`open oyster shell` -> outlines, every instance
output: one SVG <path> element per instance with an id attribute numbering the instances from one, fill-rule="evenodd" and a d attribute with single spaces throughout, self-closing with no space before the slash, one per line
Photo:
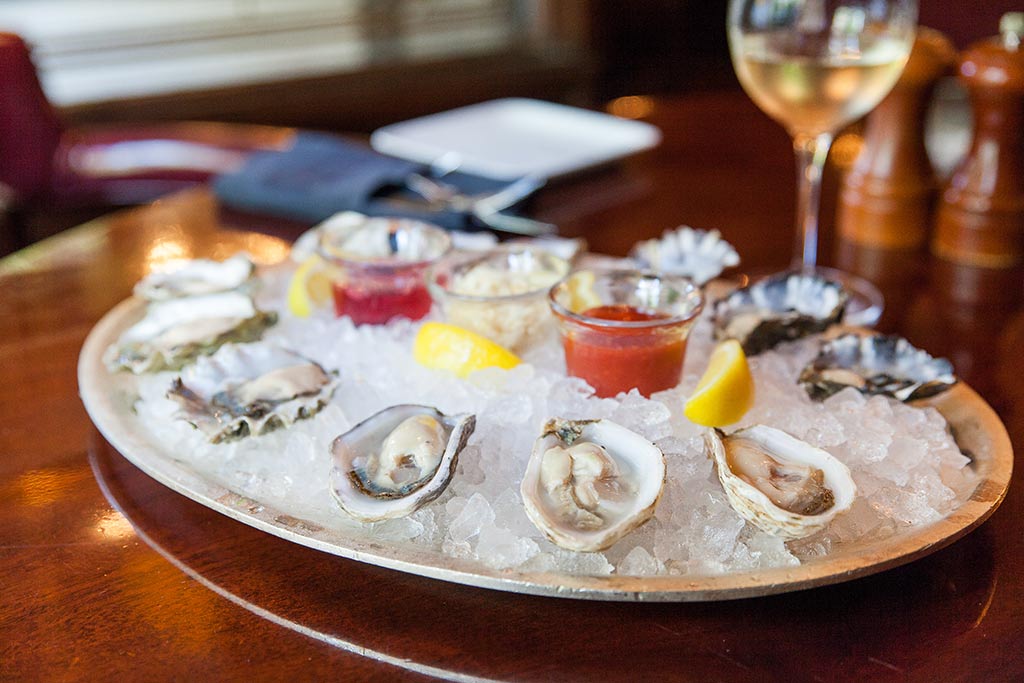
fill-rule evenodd
<path id="1" fill-rule="evenodd" d="M 150 304 L 143 318 L 125 331 L 104 355 L 104 361 L 111 371 L 126 369 L 134 373 L 152 372 L 179 369 L 200 355 L 209 355 L 226 342 L 247 342 L 259 339 L 266 328 L 274 324 L 278 318 L 275 313 L 258 310 L 250 296 L 237 292 L 226 292 L 214 294 L 166 300 Z"/>
<path id="2" fill-rule="evenodd" d="M 716 339 L 738 339 L 747 355 L 755 355 L 772 348 L 781 342 L 790 341 L 823 331 L 841 321 L 849 296 L 839 284 L 816 276 L 788 273 L 760 280 L 737 290 L 715 303 L 713 310 L 714 335 Z"/>
<path id="3" fill-rule="evenodd" d="M 534 446 L 521 486 L 525 510 L 532 523 L 558 546 L 574 551 L 591 552 L 607 548 L 651 517 L 663 490 L 665 475 L 664 457 L 659 448 L 638 434 L 608 420 L 585 420 L 575 421 L 556 418 L 547 422 Z"/>
<path id="4" fill-rule="evenodd" d="M 178 415 L 206 434 L 213 444 L 253 435 L 261 435 L 314 415 L 326 405 L 338 385 L 336 373 L 326 371 L 318 364 L 294 352 L 269 344 L 230 344 L 223 347 L 212 356 L 202 358 L 173 381 L 167 395 L 181 405 Z"/>
<path id="5" fill-rule="evenodd" d="M 717 230 L 709 231 L 695 229 L 688 226 L 681 226 L 673 230 L 666 230 L 660 238 L 638 242 L 629 254 L 638 264 L 640 268 L 689 277 L 701 286 L 716 277 L 726 268 L 738 265 L 740 260 L 735 248 L 721 237 Z"/>
<path id="6" fill-rule="evenodd" d="M 849 470 L 844 464 L 828 453 L 775 428 L 757 425 L 727 435 L 717 430 L 705 431 L 705 444 L 730 503 L 739 515 L 767 533 L 789 539 L 803 538 L 821 530 L 837 515 L 850 508 L 856 494 L 856 487 Z"/>
<path id="7" fill-rule="evenodd" d="M 951 363 L 943 358 L 934 358 L 924 351 L 916 348 L 905 339 L 897 336 L 866 336 L 848 333 L 827 342 L 821 348 L 817 357 L 802 370 L 799 380 L 813 400 L 822 400 L 847 387 L 853 387 L 863 393 L 887 395 L 902 401 L 909 401 L 926 398 L 945 391 L 957 382 Z"/>
<path id="8" fill-rule="evenodd" d="M 239 253 L 222 262 L 205 259 L 196 259 L 184 261 L 171 271 L 152 273 L 136 284 L 133 294 L 149 301 L 159 301 L 190 296 L 196 296 L 239 289 L 251 282 L 255 273 L 255 265 L 246 253 Z"/>
<path id="9" fill-rule="evenodd" d="M 371 522 L 408 515 L 435 499 L 444 491 L 455 471 L 458 459 L 475 427 L 475 416 L 470 414 L 448 416 L 431 407 L 418 405 L 397 405 L 376 413 L 333 441 L 331 448 L 334 463 L 331 473 L 331 492 L 343 510 L 358 521 Z"/>

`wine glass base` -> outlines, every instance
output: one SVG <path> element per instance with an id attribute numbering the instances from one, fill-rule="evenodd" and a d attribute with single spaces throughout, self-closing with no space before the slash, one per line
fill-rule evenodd
<path id="1" fill-rule="evenodd" d="M 873 283 L 859 276 L 833 268 L 821 266 L 814 266 L 811 272 L 824 278 L 841 284 L 850 296 L 843 319 L 844 324 L 851 326 L 872 327 L 878 323 L 884 310 L 884 297 L 882 293 Z M 808 272 L 805 268 L 801 272 Z"/>
<path id="2" fill-rule="evenodd" d="M 816 275 L 824 279 L 839 283 L 848 293 L 849 298 L 842 322 L 846 325 L 860 327 L 871 327 L 878 323 L 884 309 L 884 298 L 880 290 L 868 280 L 844 271 L 824 266 L 790 268 L 782 273 L 798 273 Z M 748 274 L 752 282 L 769 276 L 780 275 L 779 271 L 759 271 Z"/>

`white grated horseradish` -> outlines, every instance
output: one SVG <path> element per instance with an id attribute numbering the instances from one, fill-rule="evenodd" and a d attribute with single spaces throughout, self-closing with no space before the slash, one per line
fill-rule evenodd
<path id="1" fill-rule="evenodd" d="M 682 407 L 705 367 L 712 344 L 707 312 L 692 329 L 681 386 L 646 399 L 634 392 L 612 399 L 595 398 L 582 380 L 568 377 L 555 331 L 523 355 L 525 363 L 511 370 L 485 369 L 463 381 L 450 374 L 423 368 L 412 359 L 411 346 L 420 324 L 401 320 L 382 326 L 357 326 L 324 310 L 305 320 L 291 317 L 284 302 L 282 280 L 291 273 L 272 273 L 258 303 L 262 309 L 279 311 L 280 321 L 264 338 L 288 346 L 340 375 L 340 384 L 330 404 L 316 416 L 284 430 L 214 446 L 186 422 L 172 418 L 177 406 L 163 396 L 176 372 L 137 377 L 140 396 L 136 411 L 145 429 L 171 453 L 205 477 L 286 513 L 328 526 L 357 529 L 387 543 L 405 543 L 453 557 L 472 559 L 492 568 L 596 575 L 715 574 L 793 565 L 836 551 L 846 544 L 885 539 L 911 526 L 927 524 L 944 516 L 968 498 L 976 482 L 967 458 L 958 449 L 937 410 L 911 407 L 885 397 L 866 397 L 849 388 L 819 404 L 811 401 L 795 381 L 801 369 L 817 353 L 814 339 L 793 343 L 749 359 L 757 390 L 754 406 L 732 429 L 761 423 L 777 427 L 833 454 L 850 468 L 859 492 L 852 508 L 814 536 L 787 543 L 747 524 L 729 505 L 702 443 L 702 429 L 682 416 Z M 571 419 L 608 418 L 654 441 L 665 454 L 667 472 L 664 493 L 652 520 L 601 553 L 576 553 L 555 547 L 529 522 L 518 491 L 533 445 L 545 420 L 555 416 Z M 335 437 L 384 407 L 409 403 L 433 406 L 446 414 L 476 413 L 476 427 L 448 489 L 435 501 L 406 518 L 363 524 L 348 518 L 329 495 L 330 443 Z"/>

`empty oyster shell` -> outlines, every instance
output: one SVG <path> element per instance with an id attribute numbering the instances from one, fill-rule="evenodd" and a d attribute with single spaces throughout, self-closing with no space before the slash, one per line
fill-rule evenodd
<path id="1" fill-rule="evenodd" d="M 823 529 L 834 517 L 851 506 L 856 492 L 856 487 L 849 470 L 844 464 L 828 453 L 775 428 L 757 425 L 727 435 L 715 429 L 705 432 L 705 442 L 731 506 L 745 519 L 764 531 L 788 539 L 802 538 Z"/>
<path id="2" fill-rule="evenodd" d="M 431 407 L 416 405 L 397 405 L 376 413 L 333 441 L 331 448 L 334 464 L 331 473 L 331 492 L 343 510 L 358 521 L 371 522 L 408 515 L 436 498 L 444 491 L 455 471 L 458 458 L 475 428 L 475 416 L 470 414 L 447 416 Z"/>
<path id="3" fill-rule="evenodd" d="M 681 226 L 673 230 L 666 230 L 660 238 L 638 242 L 629 254 L 638 264 L 640 268 L 689 277 L 701 286 L 716 277 L 726 268 L 738 265 L 740 259 L 734 247 L 722 238 L 718 230 L 706 231 L 692 228 L 688 226 Z"/>
<path id="4" fill-rule="evenodd" d="M 781 342 L 795 340 L 824 330 L 840 321 L 844 313 L 848 297 L 840 284 L 815 276 L 789 273 L 773 276 L 739 289 L 715 303 L 713 310 L 714 333 L 716 339 L 738 339 L 747 355 L 754 355 L 772 348 Z"/>
<path id="5" fill-rule="evenodd" d="M 173 381 L 167 395 L 181 405 L 178 415 L 206 434 L 213 443 L 232 440 L 251 435 L 261 435 L 313 416 L 327 404 L 338 384 L 336 373 L 327 372 L 318 364 L 291 351 L 269 344 L 229 345 L 223 347 L 212 356 L 202 358 Z"/>
<path id="6" fill-rule="evenodd" d="M 599 551 L 612 545 L 627 533 L 647 521 L 652 515 L 662 492 L 665 476 L 664 457 L 659 448 L 638 434 L 607 420 L 575 421 L 556 418 L 548 421 L 534 447 L 521 486 L 521 492 L 528 517 L 553 543 L 566 549 L 583 552 Z"/>
<path id="7" fill-rule="evenodd" d="M 237 292 L 226 292 L 216 294 L 167 300 L 150 304 L 143 318 L 125 331 L 104 355 L 105 364 L 112 371 L 127 369 L 134 373 L 152 372 L 178 369 L 199 356 L 211 354 L 226 342 L 247 342 L 259 339 L 265 329 L 276 322 L 277 314 L 258 310 L 250 296 Z"/>
<path id="8" fill-rule="evenodd" d="M 255 273 L 255 265 L 246 253 L 239 253 L 222 262 L 205 259 L 197 259 L 184 261 L 171 271 L 153 273 L 137 283 L 134 289 L 134 295 L 150 301 L 157 301 L 190 296 L 195 296 L 239 289 L 251 281 Z"/>
<path id="9" fill-rule="evenodd" d="M 861 393 L 887 395 L 902 401 L 910 401 L 930 397 L 948 389 L 957 382 L 951 363 L 943 358 L 934 358 L 924 351 L 916 348 L 905 339 L 897 336 L 865 336 L 851 333 L 845 334 L 825 343 L 814 360 L 802 370 L 799 380 L 813 399 L 822 400 L 849 386 L 858 389 Z"/>

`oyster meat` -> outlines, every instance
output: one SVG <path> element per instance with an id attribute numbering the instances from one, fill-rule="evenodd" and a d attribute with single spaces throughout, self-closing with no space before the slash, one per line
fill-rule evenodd
<path id="1" fill-rule="evenodd" d="M 578 552 L 594 552 L 610 547 L 624 535 L 647 521 L 653 515 L 664 485 L 665 469 L 663 453 L 654 444 L 626 428 L 607 420 L 575 421 L 556 418 L 548 421 L 534 447 L 521 487 L 525 510 L 532 523 L 558 546 Z"/>
<path id="2" fill-rule="evenodd" d="M 824 343 L 817 357 L 802 370 L 799 380 L 813 400 L 822 400 L 850 386 L 865 394 L 882 394 L 903 401 L 911 401 L 933 396 L 946 390 L 957 382 L 951 363 L 943 358 L 935 358 L 910 344 L 906 339 L 892 335 L 865 336 L 849 333 Z"/>
<path id="3" fill-rule="evenodd" d="M 255 265 L 246 253 L 239 253 L 222 262 L 205 259 L 196 259 L 184 261 L 172 270 L 152 273 L 136 284 L 133 294 L 149 301 L 161 301 L 176 298 L 209 294 L 239 289 L 251 282 L 255 274 Z"/>
<path id="4" fill-rule="evenodd" d="M 775 428 L 757 425 L 726 435 L 716 429 L 705 432 L 705 442 L 731 506 L 745 519 L 764 531 L 788 539 L 795 539 L 808 536 L 822 529 L 837 515 L 850 507 L 856 494 L 856 487 L 848 468 L 830 454 Z"/>
<path id="5" fill-rule="evenodd" d="M 239 292 L 224 292 L 215 294 L 166 300 L 150 304 L 143 318 L 124 332 L 116 343 L 107 350 L 103 359 L 111 371 L 126 369 L 134 373 L 179 369 L 200 355 L 209 355 L 226 342 L 247 342 L 259 339 L 265 329 L 276 322 L 277 314 L 258 310 L 250 296 Z"/>
<path id="6" fill-rule="evenodd" d="M 701 286 L 717 277 L 726 268 L 738 265 L 740 260 L 735 248 L 721 237 L 717 230 L 709 231 L 695 229 L 688 226 L 681 226 L 673 230 L 667 230 L 660 238 L 638 242 L 629 254 L 641 268 L 688 277 Z"/>
<path id="7" fill-rule="evenodd" d="M 790 273 L 770 277 L 739 289 L 715 303 L 713 310 L 714 335 L 716 339 L 738 339 L 747 355 L 755 355 L 772 348 L 782 342 L 795 340 L 824 330 L 841 320 L 849 297 L 840 284 L 816 276 Z"/>
<path id="8" fill-rule="evenodd" d="M 212 356 L 204 357 L 173 381 L 167 395 L 180 405 L 178 417 L 187 421 L 208 436 L 213 444 L 253 435 L 261 435 L 313 416 L 328 403 L 338 384 L 336 373 L 326 371 L 320 365 L 289 350 L 268 344 L 224 345 Z"/>
<path id="9" fill-rule="evenodd" d="M 375 414 L 334 440 L 331 449 L 334 463 L 331 473 L 331 492 L 342 509 L 352 517 L 363 522 L 372 522 L 408 515 L 437 498 L 445 489 L 454 473 L 459 456 L 475 428 L 475 416 L 468 414 L 448 416 L 431 407 L 416 405 L 396 405 Z"/>

